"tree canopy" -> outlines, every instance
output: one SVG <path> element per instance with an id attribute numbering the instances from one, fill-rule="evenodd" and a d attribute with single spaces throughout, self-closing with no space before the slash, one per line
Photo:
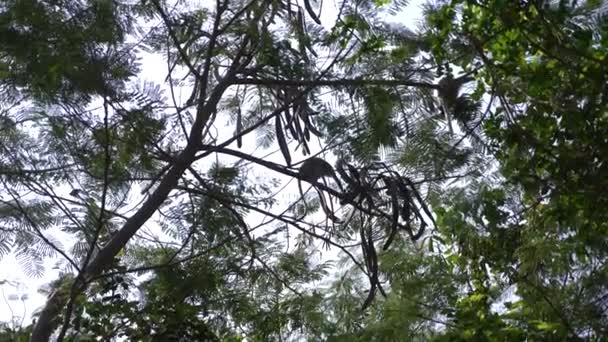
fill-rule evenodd
<path id="1" fill-rule="evenodd" d="M 54 260 L 57 277 L 44 288 L 48 302 L 36 311 L 31 325 L 21 326 L 14 320 L 0 326 L 0 338 L 13 340 L 256 341 L 436 341 L 601 340 L 608 333 L 608 161 L 608 24 L 605 1 L 556 1 L 446 0 L 423 3 L 419 27 L 406 26 L 400 15 L 409 1 L 221 0 L 211 1 L 5 0 L 0 9 L 0 258 L 13 254 L 29 277 L 48 275 L 45 262 Z"/>

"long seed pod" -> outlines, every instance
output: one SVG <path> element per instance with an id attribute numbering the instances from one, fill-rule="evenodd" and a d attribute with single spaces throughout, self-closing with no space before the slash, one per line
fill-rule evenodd
<path id="1" fill-rule="evenodd" d="M 212 67 L 213 73 L 213 74 L 216 80 L 219 82 L 222 78 L 219 72 L 219 68 L 218 67 L 214 67 L 213 69 Z"/>
<path id="2" fill-rule="evenodd" d="M 306 53 L 306 46 L 305 37 L 306 33 L 305 31 L 306 29 L 304 21 L 304 17 L 302 11 L 300 7 L 298 7 L 297 17 L 296 24 L 296 37 L 298 41 L 298 45 L 299 51 L 302 56 L 306 62 L 310 62 Z"/>
<path id="3" fill-rule="evenodd" d="M 348 169 L 348 171 L 351 175 L 351 178 L 356 180 L 360 185 L 361 182 L 361 178 L 360 174 L 356 168 L 350 164 L 346 164 Z"/>
<path id="4" fill-rule="evenodd" d="M 333 211 L 333 208 L 330 208 L 327 204 L 322 192 L 321 191 L 317 189 L 318 197 L 319 195 L 320 204 L 322 209 L 325 213 L 327 217 L 336 223 L 343 223 L 340 219 L 336 217 Z"/>
<path id="5" fill-rule="evenodd" d="M 304 0 L 304 3 L 306 10 L 313 20 L 319 25 L 321 25 L 321 21 L 313 10 L 309 0 Z"/>
<path id="6" fill-rule="evenodd" d="M 350 185 L 355 182 L 349 177 L 344 168 L 344 166 L 345 162 L 341 159 L 339 159 L 336 165 L 336 170 L 337 172 L 340 176 L 347 184 L 348 185 Z"/>
<path id="7" fill-rule="evenodd" d="M 412 191 L 423 208 L 423 211 L 429 215 L 428 208 L 424 209 L 424 204 L 422 200 L 411 182 L 406 177 L 406 181 L 411 185 L 409 190 L 407 185 L 401 181 L 399 184 L 399 192 L 404 202 L 401 211 L 401 217 L 404 218 L 406 230 L 412 241 L 417 241 L 423 234 L 427 225 L 419 209 L 416 208 L 414 200 L 411 196 Z M 411 219 L 412 212 L 420 224 L 419 230 L 414 234 L 412 229 Z M 430 220 L 433 220 L 432 216 Z"/>
<path id="8" fill-rule="evenodd" d="M 288 166 L 292 165 L 291 164 L 291 158 L 286 140 L 284 135 L 283 128 L 282 128 L 280 115 L 276 115 L 275 119 L 276 133 L 277 139 L 279 146 Z"/>
<path id="9" fill-rule="evenodd" d="M 300 142 L 303 141 L 305 141 L 304 136 L 304 134 L 301 127 L 299 119 L 294 115 L 293 121 L 293 125 L 297 134 L 297 136 L 296 140 Z"/>
<path id="10" fill-rule="evenodd" d="M 303 102 L 301 106 L 299 106 L 303 109 L 300 111 L 300 116 L 302 119 L 304 123 L 305 127 L 306 127 L 315 135 L 321 138 L 322 134 L 316 127 L 315 127 L 310 118 L 310 116 L 314 113 L 312 109 L 305 100 L 301 101 Z"/>
<path id="11" fill-rule="evenodd" d="M 236 129 L 237 147 L 240 148 L 242 147 L 242 127 L 243 129 L 242 120 L 242 114 L 240 106 L 237 108 L 237 112 Z"/>
<path id="12" fill-rule="evenodd" d="M 429 218 L 433 224 L 434 227 L 438 227 L 431 212 L 419 193 L 414 186 L 414 184 L 408 178 L 404 178 L 408 183 L 410 187 L 422 209 Z"/>
<path id="13" fill-rule="evenodd" d="M 368 295 L 362 306 L 361 310 L 363 311 L 365 310 L 370 306 L 373 301 L 375 297 L 376 288 L 373 284 L 370 288 Z"/>
<path id="14" fill-rule="evenodd" d="M 426 222 L 425 221 L 421 221 L 419 230 L 418 231 L 416 234 L 412 234 L 411 237 L 412 241 L 417 241 L 423 234 L 424 233 L 427 226 Z"/>
<path id="15" fill-rule="evenodd" d="M 369 279 L 370 286 L 369 291 L 366 298 L 361 307 L 361 310 L 365 310 L 371 305 L 374 300 L 374 297 L 376 297 L 376 285 L 373 280 L 372 271 L 373 267 L 370 262 L 369 247 L 367 240 L 365 236 L 365 231 L 362 226 L 359 230 L 359 234 L 361 235 L 361 250 L 363 253 L 363 259 L 365 260 L 365 264 L 367 268 L 367 275 Z"/>
<path id="16" fill-rule="evenodd" d="M 311 40 L 308 34 L 304 17 L 301 7 L 298 6 L 298 10 L 297 19 L 295 24 L 296 38 L 298 42 L 298 47 L 300 51 L 301 56 L 306 64 L 310 64 L 310 60 L 307 54 L 307 51 L 315 57 L 318 57 L 317 53 L 314 50 L 311 45 Z"/>
<path id="17" fill-rule="evenodd" d="M 379 290 L 383 297 L 387 297 L 385 292 L 381 285 L 379 278 L 379 270 L 377 253 L 374 244 L 373 240 L 372 227 L 368 225 L 367 234 L 368 232 L 369 253 L 371 261 L 372 269 L 371 275 L 372 277 L 372 281 L 375 286 Z"/>
<path id="18" fill-rule="evenodd" d="M 364 229 L 360 227 L 360 233 L 361 243 L 362 253 L 364 260 L 365 260 L 368 273 L 372 270 L 371 269 L 369 262 L 368 247 L 368 245 Z"/>
<path id="19" fill-rule="evenodd" d="M 293 112 L 293 116 L 294 120 L 299 116 L 300 108 L 300 102 L 297 98 L 299 95 L 297 88 L 287 88 L 285 89 L 286 97 L 287 101 L 292 101 L 291 107 Z"/>
<path id="20" fill-rule="evenodd" d="M 372 230 L 371 226 L 367 226 L 367 241 L 368 245 L 367 247 L 370 269 L 370 274 L 373 280 L 377 280 L 378 272 L 377 254 L 375 248 L 373 240 Z"/>
<path id="21" fill-rule="evenodd" d="M 416 212 L 414 206 L 413 200 L 411 197 L 410 192 L 407 188 L 407 186 L 401 178 L 399 183 L 398 181 L 399 195 L 403 201 L 403 205 L 401 207 L 400 211 L 400 215 L 403 220 L 405 225 L 405 229 L 409 236 L 412 241 L 416 241 L 415 235 L 413 233 L 412 229 L 411 220 L 412 208 L 414 208 L 414 212 Z"/>
<path id="22" fill-rule="evenodd" d="M 306 32 L 306 28 L 304 15 L 300 6 L 298 6 L 297 21 L 297 31 L 301 34 L 300 37 L 304 36 Z"/>
<path id="23" fill-rule="evenodd" d="M 293 117 L 291 116 L 289 108 L 286 108 L 284 111 L 286 122 L 285 126 L 288 128 L 294 140 L 298 140 L 297 132 L 296 131 L 293 124 Z"/>
<path id="24" fill-rule="evenodd" d="M 371 231 L 367 231 L 369 236 L 366 237 L 366 233 L 364 228 L 360 228 L 361 244 L 364 260 L 365 258 L 368 273 L 368 277 L 370 282 L 370 288 L 367 297 L 362 306 L 362 310 L 366 309 L 370 306 L 373 301 L 375 297 L 378 282 L 377 271 L 377 257 L 375 254 L 373 243 L 373 238 L 371 235 Z"/>
<path id="25" fill-rule="evenodd" d="M 409 192 L 406 185 L 402 182 L 398 182 L 397 185 L 398 191 L 401 198 L 403 202 L 403 204 L 401 208 L 401 217 L 404 221 L 409 223 L 411 214 L 410 208 L 411 204 L 411 200 Z"/>
<path id="26" fill-rule="evenodd" d="M 344 168 L 346 163 L 341 158 L 336 165 L 336 170 L 340 176 L 346 183 L 347 187 L 346 186 L 346 191 L 341 191 L 343 192 L 342 196 L 340 200 L 340 204 L 343 205 L 348 203 L 352 203 L 359 194 L 361 186 L 358 182 L 358 180 L 354 180 L 348 173 Z"/>
<path id="27" fill-rule="evenodd" d="M 306 127 L 315 135 L 319 137 L 323 136 L 322 132 L 317 129 L 310 119 L 310 113 L 306 113 L 303 119 Z"/>
<path id="28" fill-rule="evenodd" d="M 303 139 L 302 144 L 303 148 L 302 152 L 304 156 L 306 156 L 310 154 L 310 150 L 308 145 L 305 139 L 304 141 Z"/>
<path id="29" fill-rule="evenodd" d="M 336 170 L 342 179 L 346 182 L 348 186 L 352 187 L 356 187 L 358 185 L 357 181 L 352 178 L 348 174 L 344 168 L 344 166 L 348 163 L 344 162 L 341 158 L 336 165 Z"/>
<path id="30" fill-rule="evenodd" d="M 391 200 L 392 212 L 390 232 L 388 238 L 383 246 L 383 250 L 387 250 L 392 243 L 395 237 L 398 230 L 399 211 L 400 211 L 399 201 L 398 190 L 394 183 L 391 179 L 387 177 L 383 177 L 385 183 L 387 187 L 387 192 L 389 193 Z"/>

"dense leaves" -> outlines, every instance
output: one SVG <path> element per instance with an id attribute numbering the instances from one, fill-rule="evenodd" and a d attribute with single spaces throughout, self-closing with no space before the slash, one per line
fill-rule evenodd
<path id="1" fill-rule="evenodd" d="M 121 87 L 121 83 L 137 71 L 133 55 L 125 47 L 119 46 L 125 39 L 134 19 L 129 12 L 133 10 L 132 6 L 122 5 L 109 1 L 4 1 L 0 22 L 3 51 L 1 68 L 3 89 L 17 87 L 43 101 L 55 103 L 62 101 L 78 101 L 95 94 L 107 96 L 117 96 Z"/>
<path id="2" fill-rule="evenodd" d="M 606 229 L 605 196 L 601 194 L 606 176 L 605 161 L 606 66 L 603 62 L 606 55 L 606 26 L 603 12 L 591 4 L 579 5 L 567 1 L 527 4 L 486 1 L 482 4 L 455 1 L 431 14 L 431 22 L 438 26 L 436 50 L 467 54 L 466 59 L 453 61 L 468 70 L 473 64 L 482 66 L 479 76 L 493 89 L 493 95 L 500 100 L 484 125 L 493 154 L 497 157 L 504 180 L 499 186 L 491 183 L 482 187 L 488 195 L 468 200 L 467 206 L 479 206 L 482 231 L 467 234 L 469 253 L 479 255 L 491 270 L 483 273 L 506 278 L 515 291 L 512 299 L 505 302 L 506 310 L 503 319 L 527 335 L 547 338 L 600 337 L 606 334 L 606 310 L 604 278 L 607 247 L 605 243 Z M 449 216 L 462 215 L 462 210 L 454 206 Z M 469 49 L 463 50 L 462 41 L 455 36 L 464 37 Z M 455 21 L 456 12 L 462 15 L 462 21 Z M 444 61 L 448 55 L 440 52 L 439 57 Z"/>

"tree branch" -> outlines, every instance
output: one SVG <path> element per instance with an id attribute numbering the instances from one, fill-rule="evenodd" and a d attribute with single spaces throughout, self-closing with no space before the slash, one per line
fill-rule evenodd
<path id="1" fill-rule="evenodd" d="M 331 87 L 350 87 L 373 86 L 402 86 L 423 88 L 432 89 L 439 89 L 438 85 L 430 83 L 405 80 L 399 80 L 395 79 L 391 80 L 381 79 L 365 79 L 361 78 L 351 79 L 341 79 L 329 80 L 325 79 L 303 80 L 274 79 L 239 78 L 235 80 L 235 84 L 244 85 L 280 86 L 291 86 L 314 87 L 328 86 Z"/>

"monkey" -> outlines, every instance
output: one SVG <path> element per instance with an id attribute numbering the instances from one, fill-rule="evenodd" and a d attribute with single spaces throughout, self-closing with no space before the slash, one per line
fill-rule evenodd
<path id="1" fill-rule="evenodd" d="M 298 173 L 298 184 L 300 195 L 306 206 L 306 203 L 301 184 L 301 180 L 311 183 L 318 193 L 320 198 L 322 208 L 332 220 L 338 222 L 339 220 L 333 214 L 333 205 L 330 200 L 330 205 L 332 206 L 332 210 L 329 209 L 322 194 L 315 186 L 319 179 L 324 179 L 324 177 L 332 177 L 338 185 L 341 193 L 344 193 L 342 185 L 335 172 L 333 167 L 323 159 L 317 157 L 313 157 L 304 161 L 300 167 Z"/>
<path id="2" fill-rule="evenodd" d="M 464 75 L 457 78 L 453 78 L 453 75 L 449 74 L 438 81 L 437 88 L 438 95 L 441 100 L 441 108 L 445 117 L 446 123 L 448 126 L 450 134 L 453 134 L 453 130 L 451 122 L 453 115 L 458 115 L 458 111 L 462 110 L 462 100 L 459 96 L 460 89 L 464 84 L 474 80 L 469 74 Z"/>
<path id="3" fill-rule="evenodd" d="M 341 192 L 343 189 L 340 181 L 336 175 L 334 169 L 329 163 L 322 159 L 317 157 L 313 157 L 304 161 L 300 167 L 298 173 L 298 178 L 308 182 L 314 184 L 320 179 L 324 177 L 332 177 L 336 181 Z"/>

